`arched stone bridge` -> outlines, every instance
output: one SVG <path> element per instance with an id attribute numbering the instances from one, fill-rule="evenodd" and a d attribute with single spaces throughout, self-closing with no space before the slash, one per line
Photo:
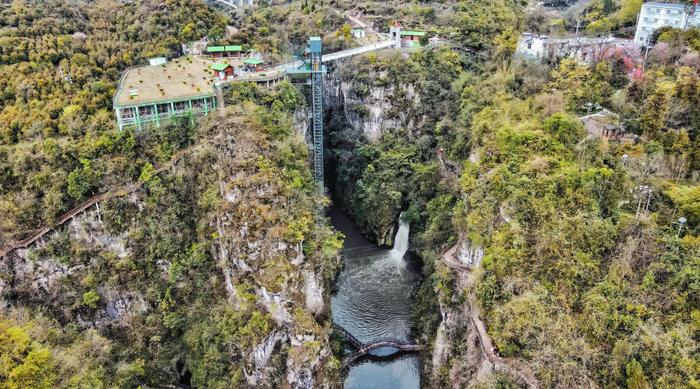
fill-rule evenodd
<path id="1" fill-rule="evenodd" d="M 424 349 L 424 346 L 414 342 L 402 340 L 394 338 L 383 338 L 367 344 L 363 343 L 343 327 L 334 323 L 334 329 L 343 335 L 346 339 L 356 350 L 343 356 L 341 362 L 341 368 L 346 368 L 358 359 L 368 354 L 372 351 L 382 348 L 392 348 L 397 351 L 383 356 L 374 356 L 382 358 L 389 358 L 400 352 L 416 352 Z"/>

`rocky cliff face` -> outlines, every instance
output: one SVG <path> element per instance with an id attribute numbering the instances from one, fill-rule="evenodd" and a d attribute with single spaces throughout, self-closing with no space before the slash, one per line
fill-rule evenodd
<path id="1" fill-rule="evenodd" d="M 202 387 L 224 378 L 211 376 L 208 358 L 217 358 L 241 386 L 307 388 L 332 387 L 338 364 L 332 357 L 328 344 L 331 323 L 327 320 L 328 279 L 337 263 L 335 251 L 317 249 L 336 237 L 329 227 L 315 221 L 316 197 L 285 178 L 292 168 L 277 159 L 279 154 L 256 122 L 238 120 L 217 124 L 208 143 L 169 171 L 149 179 L 143 190 L 127 198 L 111 200 L 82 213 L 26 249 L 13 251 L 0 261 L 0 302 L 3 307 L 27 307 L 45 310 L 62 324 L 76 325 L 81 331 L 93 327 L 117 342 L 133 339 L 122 347 L 143 350 L 142 359 L 158 361 L 160 349 L 168 348 L 168 355 L 179 355 L 174 361 L 148 368 L 164 370 L 143 382 L 152 385 L 177 383 L 181 372 L 175 362 L 182 363 L 193 373 L 195 384 Z M 297 150 L 304 150 L 303 141 L 296 136 L 286 142 Z M 296 155 L 298 169 L 306 169 L 306 154 Z M 216 337 L 206 340 L 206 331 L 214 331 Z"/>
<path id="2" fill-rule="evenodd" d="M 441 320 L 435 338 L 429 365 L 431 381 L 436 385 L 458 388 L 466 387 L 495 386 L 502 377 L 523 387 L 535 388 L 539 387 L 539 383 L 530 367 L 522 361 L 510 358 L 501 358 L 497 353 L 483 321 L 481 310 L 477 302 L 476 294 L 483 255 L 483 249 L 463 237 L 454 246 L 442 255 L 436 269 L 450 280 L 443 280 L 450 287 L 437 289 Z"/>
<path id="3" fill-rule="evenodd" d="M 435 382 L 449 383 L 451 387 L 467 387 L 470 382 L 482 379 L 489 374 L 491 367 L 488 359 L 485 355 L 477 329 L 471 319 L 475 311 L 473 295 L 475 278 L 472 270 L 478 267 L 481 256 L 481 249 L 472 245 L 466 240 L 462 240 L 442 256 L 442 263 L 438 266 L 445 267 L 453 283 L 453 293 L 438 292 L 442 319 L 435 337 L 430 366 L 431 372 L 431 379 Z M 466 293 L 469 297 L 465 299 L 460 293 Z"/>
<path id="4" fill-rule="evenodd" d="M 335 114 L 342 113 L 341 118 L 351 131 L 360 134 L 369 142 L 377 142 L 385 132 L 402 128 L 411 130 L 420 125 L 421 117 L 416 117 L 415 112 L 421 101 L 414 85 L 409 82 L 397 84 L 389 81 L 389 75 L 387 71 L 366 66 L 362 67 L 361 74 L 354 62 L 342 62 L 325 80 L 324 88 L 328 108 L 335 109 Z M 340 120 L 337 116 L 333 120 Z"/>
<path id="5" fill-rule="evenodd" d="M 235 305 L 241 304 L 237 284 L 243 280 L 253 283 L 257 300 L 274 321 L 274 328 L 256 348 L 254 369 L 245 375 L 250 386 L 260 382 L 270 382 L 266 373 L 268 359 L 279 343 L 288 346 L 286 381 L 293 388 L 312 388 L 328 386 L 330 382 L 323 369 L 330 355 L 328 347 L 328 327 L 316 323 L 316 318 L 328 311 L 325 302 L 328 291 L 324 286 L 327 282 L 321 272 L 325 266 L 317 252 L 307 256 L 303 249 L 303 239 L 296 233 L 314 229 L 313 201 L 296 198 L 290 189 L 273 180 L 265 179 L 266 170 L 261 171 L 259 156 L 269 152 L 253 135 L 239 133 L 226 135 L 225 147 L 220 151 L 217 164 L 220 175 L 219 187 L 224 201 L 214 216 L 217 236 L 216 257 L 227 279 L 228 299 Z M 307 202 L 307 207 L 300 208 L 293 203 L 301 200 Z M 247 156 L 243 158 L 227 158 L 229 154 Z"/>
<path id="6" fill-rule="evenodd" d="M 335 183 L 331 181 L 328 185 L 335 185 L 334 192 L 347 212 L 354 218 L 363 231 L 380 245 L 391 245 L 391 240 L 395 231 L 395 223 L 401 210 L 401 205 L 381 208 L 375 206 L 374 222 L 370 223 L 363 219 L 361 208 L 368 204 L 359 205 L 362 177 L 369 161 L 363 158 L 361 150 L 368 145 L 380 150 L 383 137 L 387 134 L 397 134 L 401 137 L 417 138 L 422 129 L 425 119 L 420 109 L 421 99 L 415 77 L 397 79 L 396 74 L 386 68 L 382 61 L 373 62 L 364 56 L 335 64 L 325 79 L 324 90 L 326 102 L 330 165 L 338 168 L 333 176 Z M 394 52 L 380 53 L 390 58 L 386 61 L 401 61 L 401 55 Z M 395 190 L 391 193 L 400 197 L 399 193 Z"/>
<path id="7" fill-rule="evenodd" d="M 91 268 L 100 265 L 101 255 L 96 253 L 108 253 L 118 260 L 130 256 L 126 234 L 114 234 L 107 231 L 98 208 L 93 208 L 77 216 L 63 228 L 53 232 L 31 248 L 17 250 L 7 255 L 0 263 L 0 305 L 5 306 L 17 304 L 38 304 L 54 313 L 60 320 L 77 322 L 81 327 L 104 329 L 110 326 L 122 327 L 127 326 L 133 317 L 146 312 L 148 308 L 141 291 L 128 289 L 122 286 L 102 284 L 94 287 L 100 297 L 101 302 L 96 309 L 85 309 L 80 303 L 82 299 L 81 284 L 90 283 Z M 67 244 L 68 241 L 86 251 L 85 255 L 68 257 L 56 254 L 59 246 Z"/>

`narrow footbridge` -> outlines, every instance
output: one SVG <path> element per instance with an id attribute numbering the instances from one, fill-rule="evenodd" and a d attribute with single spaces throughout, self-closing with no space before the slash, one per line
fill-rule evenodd
<path id="1" fill-rule="evenodd" d="M 383 348 L 391 348 L 396 350 L 396 351 L 386 355 L 374 357 L 387 358 L 391 357 L 400 352 L 414 352 L 423 350 L 424 346 L 414 342 L 402 340 L 394 338 L 388 338 L 380 339 L 370 343 L 363 343 L 343 327 L 334 323 L 334 329 L 345 337 L 348 343 L 354 347 L 356 351 L 347 354 L 342 357 L 341 366 L 344 370 L 358 359 L 370 353 L 371 351 Z"/>
<path id="2" fill-rule="evenodd" d="M 334 61 L 348 57 L 365 53 L 384 49 L 394 47 L 396 46 L 396 40 L 386 40 L 378 42 L 369 44 L 355 48 L 339 51 L 323 55 L 322 60 L 325 63 Z"/>
<path id="3" fill-rule="evenodd" d="M 218 85 L 223 86 L 229 85 L 235 82 L 244 81 L 272 81 L 281 79 L 290 74 L 298 73 L 298 71 L 304 64 L 304 60 L 295 60 L 295 61 L 277 64 L 268 68 L 262 72 L 245 74 L 238 78 L 218 82 Z M 397 47 L 397 42 L 394 40 L 383 40 L 383 41 L 372 43 L 358 47 L 325 54 L 320 58 L 323 64 L 329 63 L 350 57 L 374 51 Z"/>

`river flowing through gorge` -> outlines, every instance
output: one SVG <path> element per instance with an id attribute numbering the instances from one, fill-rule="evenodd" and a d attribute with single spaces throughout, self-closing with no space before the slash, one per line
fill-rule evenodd
<path id="1" fill-rule="evenodd" d="M 331 299 L 334 324 L 342 327 L 364 344 L 388 338 L 404 341 L 410 340 L 410 313 L 412 301 L 411 294 L 418 282 L 418 273 L 403 258 L 408 249 L 409 226 L 408 222 L 400 221 L 393 249 L 379 248 L 362 235 L 348 216 L 340 208 L 334 207 L 328 213 L 335 228 L 344 233 L 346 237 L 343 250 L 344 266 L 336 281 L 336 290 Z M 396 354 L 389 358 L 377 358 L 377 356 L 392 354 L 397 350 L 389 348 L 374 350 L 371 355 L 359 360 L 350 366 L 344 384 L 344 388 L 383 389 L 399 388 L 408 389 L 420 387 L 420 356 L 415 353 Z"/>

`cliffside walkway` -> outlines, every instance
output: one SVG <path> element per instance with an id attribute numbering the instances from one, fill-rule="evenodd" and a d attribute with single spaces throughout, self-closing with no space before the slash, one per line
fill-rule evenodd
<path id="1" fill-rule="evenodd" d="M 65 213 L 52 224 L 44 227 L 35 232 L 30 236 L 24 239 L 11 241 L 4 246 L 0 247 L 0 258 L 10 253 L 14 250 L 27 247 L 56 228 L 62 225 L 79 214 L 96 204 L 113 198 L 125 196 L 138 190 L 145 183 L 140 181 L 135 183 L 119 187 L 109 191 L 97 194 L 89 198 Z M 164 165 L 156 169 L 156 175 L 171 168 L 182 156 L 196 148 L 198 146 L 194 146 L 187 149 L 182 150 L 174 155 L 172 159 Z"/>
<path id="2" fill-rule="evenodd" d="M 394 348 L 396 351 L 383 356 L 376 356 L 374 357 L 386 358 L 391 357 L 397 353 L 402 352 L 414 352 L 424 350 L 424 346 L 413 342 L 392 338 L 385 338 L 369 343 L 363 343 L 343 327 L 334 323 L 333 325 L 335 330 L 344 335 L 345 339 L 357 350 L 342 357 L 341 366 L 344 370 L 358 359 L 368 354 L 372 351 L 382 348 Z"/>
<path id="3" fill-rule="evenodd" d="M 463 271 L 471 271 L 472 267 L 461 262 L 455 259 L 454 255 L 459 247 L 459 243 L 453 246 L 449 249 L 443 254 L 442 259 L 443 263 L 448 267 L 454 270 Z"/>
<path id="4" fill-rule="evenodd" d="M 476 297 L 472 288 L 469 292 L 467 301 L 469 305 L 468 313 L 470 322 L 476 333 L 482 354 L 488 361 L 494 370 L 502 371 L 516 378 L 529 388 L 536 389 L 540 387 L 539 382 L 531 368 L 525 363 L 519 360 L 512 358 L 502 358 L 495 352 L 495 348 L 491 339 L 487 332 L 486 326 L 481 319 L 481 313 L 476 301 Z M 442 254 L 442 261 L 447 267 L 465 275 L 473 270 L 470 266 L 460 263 L 454 256 L 460 245 L 460 241 Z"/>

